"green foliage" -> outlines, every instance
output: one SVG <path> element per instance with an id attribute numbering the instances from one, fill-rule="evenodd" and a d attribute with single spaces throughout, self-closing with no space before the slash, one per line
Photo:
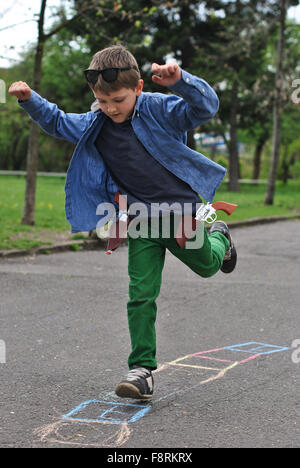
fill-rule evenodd
<path id="1" fill-rule="evenodd" d="M 78 251 L 82 250 L 82 246 L 81 246 L 77 244 L 71 244 L 69 248 L 71 251 Z"/>
<path id="2" fill-rule="evenodd" d="M 218 157 L 216 161 L 217 163 L 227 169 L 228 165 L 228 162 L 226 158 L 224 157 Z"/>
<path id="3" fill-rule="evenodd" d="M 26 158 L 28 134 L 29 134 L 29 124 L 30 120 L 16 104 L 16 99 L 11 97 L 7 92 L 11 82 L 16 81 L 18 77 L 22 76 L 24 81 L 30 80 L 31 68 L 32 63 L 29 59 L 28 63 L 22 63 L 17 65 L 11 69 L 4 69 L 0 71 L 0 78 L 4 80 L 6 85 L 6 103 L 0 104 L 0 168 L 10 170 L 19 170 L 23 168 L 25 164 Z"/>
<path id="4" fill-rule="evenodd" d="M 46 42 L 43 66 L 42 95 L 53 102 L 57 103 L 65 112 L 86 112 L 89 108 L 93 99 L 92 94 L 84 78 L 83 70 L 87 68 L 89 64 L 91 56 L 91 52 L 85 40 L 79 36 L 76 36 L 67 30 L 61 30 L 59 34 L 51 38 Z"/>
<path id="5" fill-rule="evenodd" d="M 83 39 L 76 37 L 67 30 L 61 30 L 60 33 L 51 38 L 46 44 L 43 65 L 42 95 L 56 104 L 66 112 L 84 112 L 88 111 L 93 100 L 92 94 L 83 77 L 83 71 L 88 65 L 90 58 L 90 50 Z M 25 170 L 30 119 L 18 105 L 15 99 L 7 94 L 7 102 L 0 105 L 0 169 L 13 170 Z M 72 154 L 74 146 L 66 141 L 56 140 L 41 131 L 39 158 L 39 170 L 63 172 L 67 170 Z M 32 86 L 32 74 L 34 49 L 32 46 L 24 58 L 24 62 L 4 71 L 2 75 L 5 79 L 8 88 L 11 83 L 21 79 Z"/>

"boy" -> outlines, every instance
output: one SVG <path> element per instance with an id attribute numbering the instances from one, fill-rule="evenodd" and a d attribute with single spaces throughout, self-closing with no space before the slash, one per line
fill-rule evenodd
<path id="1" fill-rule="evenodd" d="M 143 203 L 151 217 L 153 213 L 152 208 L 158 204 L 188 206 L 193 216 L 200 199 L 198 193 L 207 201 L 212 202 L 216 190 L 224 177 L 225 169 L 186 146 L 186 132 L 209 120 L 218 110 L 218 99 L 212 88 L 204 81 L 184 71 L 176 64 L 152 65 L 153 82 L 180 94 L 143 93 L 143 83 L 136 60 L 128 50 L 121 46 L 113 46 L 96 53 L 85 76 L 98 104 L 98 110 L 84 114 L 66 114 L 31 90 L 26 83 L 18 82 L 11 85 L 9 93 L 18 98 L 21 106 L 45 131 L 59 138 L 64 138 L 77 144 L 67 175 L 66 186 L 66 216 L 72 227 L 72 232 L 93 230 L 99 223 L 99 205 L 106 202 L 115 203 L 116 192 L 126 197 L 129 210 L 136 202 Z M 234 269 L 236 262 L 236 252 L 226 224 L 221 221 L 212 225 L 209 236 L 204 229 L 202 247 L 195 249 L 180 248 L 176 242 L 174 227 L 168 236 L 164 236 L 160 224 L 158 236 L 128 236 L 129 301 L 127 305 L 128 319 L 132 350 L 128 359 L 129 374 L 115 389 L 117 395 L 121 397 L 148 399 L 152 397 L 154 385 L 152 371 L 157 368 L 155 327 L 156 311 L 156 300 L 159 294 L 166 247 L 199 276 L 210 277 L 220 270 L 227 273 Z"/>

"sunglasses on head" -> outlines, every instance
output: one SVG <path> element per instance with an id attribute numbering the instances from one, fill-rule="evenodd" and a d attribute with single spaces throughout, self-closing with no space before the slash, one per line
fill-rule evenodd
<path id="1" fill-rule="evenodd" d="M 99 75 L 101 74 L 103 79 L 107 82 L 111 83 L 117 80 L 118 74 L 121 71 L 126 71 L 132 69 L 136 69 L 134 70 L 138 71 L 136 67 L 135 66 L 133 67 L 120 67 L 106 68 L 102 70 L 90 69 L 84 70 L 84 72 L 87 82 L 92 84 L 96 84 L 98 80 Z"/>

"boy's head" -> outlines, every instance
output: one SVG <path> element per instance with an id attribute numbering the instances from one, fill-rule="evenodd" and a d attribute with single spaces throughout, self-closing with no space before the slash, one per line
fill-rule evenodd
<path id="1" fill-rule="evenodd" d="M 135 106 L 137 97 L 141 94 L 143 86 L 137 62 L 134 57 L 127 49 L 120 45 L 116 45 L 103 49 L 95 54 L 90 64 L 89 69 L 85 72 L 87 80 L 102 111 L 113 120 L 119 123 L 124 121 L 129 118 L 133 111 Z"/>

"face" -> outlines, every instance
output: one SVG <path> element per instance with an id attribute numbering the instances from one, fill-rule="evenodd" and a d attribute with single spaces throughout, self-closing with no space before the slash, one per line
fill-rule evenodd
<path id="1" fill-rule="evenodd" d="M 130 117 L 133 112 L 136 102 L 137 97 L 141 94 L 143 87 L 143 80 L 139 80 L 138 86 L 135 89 L 123 88 L 117 91 L 113 91 L 109 93 L 109 95 L 103 93 L 99 91 L 94 91 L 94 95 L 98 102 L 100 109 L 110 118 L 117 123 L 121 123 L 125 121 Z"/>

